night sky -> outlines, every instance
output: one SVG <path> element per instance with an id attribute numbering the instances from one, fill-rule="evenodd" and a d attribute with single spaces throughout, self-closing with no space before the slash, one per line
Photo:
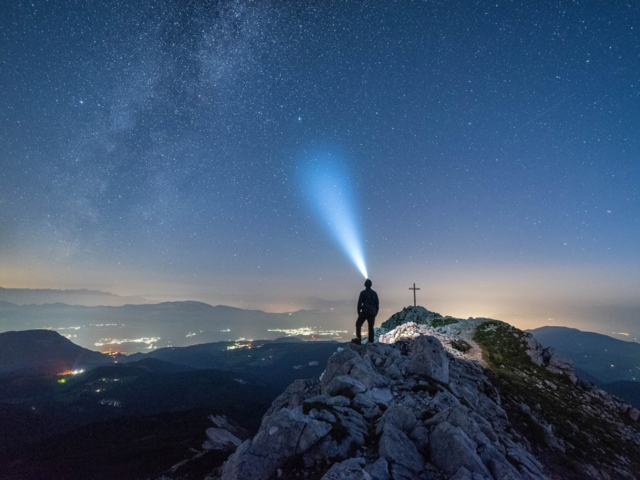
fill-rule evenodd
<path id="1" fill-rule="evenodd" d="M 413 302 L 410 285 L 418 284 L 418 303 L 444 314 L 503 318 L 520 326 L 564 324 L 595 330 L 640 329 L 640 7 L 637 2 L 381 1 L 45 1 L 13 1 L 0 5 L 0 286 L 31 288 L 93 288 L 159 300 L 191 299 L 278 312 L 312 306 L 311 296 L 327 300 L 355 300 L 364 280 L 311 204 L 303 166 L 322 158 L 340 170 L 371 278 L 387 314 Z"/>

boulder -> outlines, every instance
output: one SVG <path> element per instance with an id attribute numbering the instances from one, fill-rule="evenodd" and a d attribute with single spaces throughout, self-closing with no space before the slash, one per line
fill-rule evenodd
<path id="1" fill-rule="evenodd" d="M 377 372 L 375 368 L 368 357 L 361 362 L 357 364 L 349 371 L 349 375 L 363 383 L 367 389 L 369 389 L 388 386 L 391 382 L 387 377 Z"/>
<path id="2" fill-rule="evenodd" d="M 507 453 L 506 457 L 511 463 L 516 465 L 525 478 L 530 479 L 544 479 L 548 478 L 541 472 L 543 468 L 540 462 L 521 445 L 513 441 L 508 438 L 504 438 Z"/>
<path id="3" fill-rule="evenodd" d="M 271 416 L 265 417 L 259 431 L 252 441 L 247 441 L 240 445 L 236 451 L 223 466 L 221 479 L 226 480 L 239 480 L 249 478 L 260 480 L 269 478 L 275 474 L 278 468 L 282 467 L 290 457 L 305 452 L 328 434 L 332 428 L 331 424 L 311 418 L 302 413 L 302 406 L 295 409 L 283 409 Z"/>
<path id="4" fill-rule="evenodd" d="M 366 466 L 365 469 L 370 475 L 373 480 L 390 480 L 389 468 L 389 464 L 383 457 L 379 457 L 374 463 Z"/>
<path id="5" fill-rule="evenodd" d="M 312 408 L 309 412 L 309 417 L 318 420 L 328 423 L 335 424 L 337 420 L 336 416 L 327 409 L 323 408 Z"/>
<path id="6" fill-rule="evenodd" d="M 353 401 L 353 407 L 359 411 L 365 418 L 370 419 L 377 418 L 381 413 L 379 406 L 373 401 L 364 393 L 360 393 L 356 395 Z"/>
<path id="7" fill-rule="evenodd" d="M 471 412 L 470 418 L 474 420 L 478 426 L 479 430 L 493 443 L 498 443 L 498 438 L 490 423 L 486 419 L 475 412 Z"/>
<path id="8" fill-rule="evenodd" d="M 478 400 L 478 396 L 477 391 L 465 385 L 461 385 L 458 390 L 460 395 L 467 403 L 473 407 L 477 406 Z"/>
<path id="9" fill-rule="evenodd" d="M 243 442 L 240 439 L 227 430 L 220 428 L 213 428 L 213 427 L 206 430 L 207 439 L 202 446 L 203 449 L 208 450 L 227 450 L 233 451 Z"/>
<path id="10" fill-rule="evenodd" d="M 308 459 L 309 463 L 320 462 L 324 462 L 327 458 L 338 459 L 343 459 L 348 458 L 355 449 L 364 445 L 368 427 L 366 421 L 361 414 L 351 408 L 345 407 L 335 407 L 331 413 L 335 418 L 335 423 L 331 423 L 332 431 L 309 450 L 306 456 Z"/>
<path id="11" fill-rule="evenodd" d="M 367 434 L 368 428 L 368 422 L 356 411 L 347 407 L 335 407 L 335 411 L 341 423 L 349 431 L 351 436 L 355 439 L 358 446 L 364 445 L 364 439 Z"/>
<path id="12" fill-rule="evenodd" d="M 418 477 L 415 472 L 407 468 L 402 465 L 396 463 L 392 463 L 390 467 L 391 473 L 391 477 L 395 480 L 415 480 L 418 478 L 425 478 L 423 477 Z"/>
<path id="13" fill-rule="evenodd" d="M 309 395 L 311 389 L 318 384 L 318 380 L 306 380 L 298 379 L 288 386 L 283 393 L 278 396 L 272 403 L 271 407 L 267 411 L 264 416 L 266 417 L 272 415 L 283 408 L 289 408 L 299 406 L 308 394 Z"/>
<path id="14" fill-rule="evenodd" d="M 413 441 L 416 446 L 421 453 L 427 454 L 428 452 L 429 435 L 428 430 L 424 425 L 419 424 L 410 432 L 409 436 Z"/>
<path id="15" fill-rule="evenodd" d="M 529 333 L 525 333 L 526 351 L 527 354 L 536 365 L 545 367 L 551 372 L 557 374 L 563 374 L 568 376 L 571 382 L 575 385 L 578 380 L 575 374 L 572 361 L 560 359 L 555 356 L 555 350 L 551 347 L 543 348 L 541 344 Z"/>
<path id="16" fill-rule="evenodd" d="M 479 455 L 485 465 L 489 470 L 495 479 L 500 480 L 521 480 L 522 477 L 516 468 L 507 461 L 496 449 L 491 446 L 483 446 Z"/>
<path id="17" fill-rule="evenodd" d="M 327 404 L 334 406 L 338 406 L 345 407 L 349 406 L 351 404 L 351 400 L 346 397 L 342 396 L 334 396 L 336 397 L 331 397 L 327 402 Z"/>
<path id="18" fill-rule="evenodd" d="M 442 410 L 430 418 L 424 421 L 425 426 L 435 426 L 446 421 L 453 408 L 451 407 L 447 407 Z"/>
<path id="19" fill-rule="evenodd" d="M 323 384 L 322 389 L 323 394 L 326 394 L 332 396 L 341 396 L 353 399 L 358 394 L 363 392 L 367 389 L 362 382 L 348 375 L 341 375 L 333 377 L 329 382 Z"/>
<path id="20" fill-rule="evenodd" d="M 379 434 L 385 430 L 388 425 L 392 425 L 404 432 L 410 432 L 415 428 L 417 421 L 412 411 L 402 406 L 396 405 L 392 405 L 383 414 L 379 421 L 376 429 L 376 433 Z"/>
<path id="21" fill-rule="evenodd" d="M 215 426 L 206 430 L 207 440 L 203 443 L 202 448 L 206 450 L 216 450 L 233 451 L 245 440 L 250 436 L 248 431 L 233 422 L 231 422 L 223 415 L 211 415 L 209 418 Z"/>
<path id="22" fill-rule="evenodd" d="M 393 395 L 389 388 L 372 388 L 361 394 L 366 396 L 369 400 L 378 405 L 386 408 L 391 402 L 393 399 Z"/>
<path id="23" fill-rule="evenodd" d="M 460 467 L 453 476 L 448 479 L 451 480 L 485 480 L 485 477 L 479 474 L 473 473 L 464 467 Z"/>
<path id="24" fill-rule="evenodd" d="M 403 377 L 403 373 L 401 369 L 398 365 L 394 363 L 385 369 L 385 375 L 389 378 L 396 381 L 401 381 Z"/>
<path id="25" fill-rule="evenodd" d="M 453 475 L 458 471 L 460 467 L 464 467 L 473 473 L 484 475 L 491 478 L 489 472 L 476 452 L 476 445 L 464 432 L 461 428 L 455 427 L 447 422 L 442 422 L 433 429 L 430 434 L 429 450 L 431 462 L 449 475 Z"/>
<path id="26" fill-rule="evenodd" d="M 223 465 L 220 480 L 242 480 L 248 478 L 256 480 L 268 480 L 276 470 L 277 466 L 270 467 L 266 465 L 266 459 L 252 454 L 250 450 L 252 444 L 251 440 L 247 440 L 240 445 L 234 454 L 233 453 Z"/>
<path id="27" fill-rule="evenodd" d="M 550 372 L 558 374 L 563 374 L 568 376 L 570 380 L 574 385 L 577 384 L 577 377 L 574 372 L 573 363 L 569 360 L 560 359 L 555 356 L 551 356 L 548 363 L 547 368 Z"/>
<path id="28" fill-rule="evenodd" d="M 466 434 L 470 436 L 470 430 L 472 421 L 469 417 L 469 412 L 468 408 L 462 405 L 458 405 L 450 410 L 449 414 L 447 418 L 447 422 L 456 427 L 460 427 Z"/>
<path id="29" fill-rule="evenodd" d="M 333 465 L 322 478 L 321 480 L 373 480 L 369 473 L 361 468 L 366 464 L 363 458 L 353 458 Z"/>
<path id="30" fill-rule="evenodd" d="M 411 359 L 407 366 L 407 372 L 417 375 L 424 375 L 444 383 L 449 383 L 449 360 L 443 346 L 437 338 L 431 336 L 423 335 L 416 338 L 413 343 L 411 355 Z"/>
<path id="31" fill-rule="evenodd" d="M 452 408 L 456 407 L 460 405 L 460 401 L 453 395 L 449 392 L 445 390 L 446 391 L 439 391 L 435 396 L 433 400 L 434 404 L 439 406 L 442 408 Z"/>
<path id="32" fill-rule="evenodd" d="M 348 375 L 353 366 L 362 362 L 362 358 L 357 352 L 350 348 L 346 348 L 335 353 L 328 358 L 327 367 L 321 378 L 321 382 L 323 390 L 325 385 L 329 383 L 333 378 L 342 375 Z"/>
<path id="33" fill-rule="evenodd" d="M 362 383 L 365 389 L 388 386 L 391 382 L 387 377 L 377 372 L 371 361 L 371 356 L 361 357 L 356 349 L 360 349 L 366 351 L 365 347 L 350 345 L 347 348 L 332 355 L 328 361 L 327 367 L 321 379 L 322 393 L 327 393 L 326 388 L 336 377 L 348 375 Z"/>
<path id="34" fill-rule="evenodd" d="M 424 466 L 424 460 L 413 443 L 399 428 L 392 424 L 388 423 L 385 427 L 379 443 L 379 455 L 392 464 L 397 464 L 415 473 L 420 472 Z"/>
<path id="35" fill-rule="evenodd" d="M 526 347 L 526 351 L 527 355 L 531 358 L 532 362 L 539 366 L 543 366 L 544 360 L 545 352 L 542 346 L 531 334 L 525 335 Z"/>
<path id="36" fill-rule="evenodd" d="M 374 365 L 378 367 L 382 365 L 387 361 L 390 356 L 394 357 L 399 354 L 392 346 L 387 344 L 377 342 L 379 343 L 368 344 L 368 342 L 365 346 L 364 353 L 364 358 L 369 357 Z"/>

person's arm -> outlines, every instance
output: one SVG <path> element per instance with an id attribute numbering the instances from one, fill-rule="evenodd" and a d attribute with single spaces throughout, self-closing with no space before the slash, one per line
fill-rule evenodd
<path id="1" fill-rule="evenodd" d="M 374 292 L 375 298 L 375 315 L 377 315 L 379 310 L 379 299 L 377 293 Z"/>
<path id="2" fill-rule="evenodd" d="M 359 314 L 361 313 L 361 309 L 364 302 L 363 296 L 363 292 L 361 292 L 357 303 L 357 313 Z"/>

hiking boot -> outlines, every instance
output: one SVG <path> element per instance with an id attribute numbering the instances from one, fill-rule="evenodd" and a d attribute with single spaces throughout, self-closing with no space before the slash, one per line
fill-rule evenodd
<path id="1" fill-rule="evenodd" d="M 361 345 L 361 339 L 359 338 L 355 338 L 351 340 L 351 343 L 358 344 L 356 345 Z"/>

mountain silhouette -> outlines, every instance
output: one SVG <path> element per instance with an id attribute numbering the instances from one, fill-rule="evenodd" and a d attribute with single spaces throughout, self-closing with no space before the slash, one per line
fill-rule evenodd
<path id="1" fill-rule="evenodd" d="M 0 374 L 32 373 L 47 374 L 55 374 L 67 371 L 85 369 L 114 362 L 112 357 L 80 347 L 56 332 L 48 330 L 27 330 L 0 333 Z"/>
<path id="2" fill-rule="evenodd" d="M 122 296 L 106 292 L 85 289 L 69 290 L 46 289 L 4 288 L 0 287 L 0 301 L 4 301 L 20 305 L 63 303 L 73 305 L 83 305 L 88 306 L 109 305 L 113 306 L 129 304 L 148 303 L 147 300 L 139 296 Z"/>
<path id="3" fill-rule="evenodd" d="M 529 330 L 544 347 L 553 347 L 557 355 L 570 358 L 576 367 L 596 379 L 599 384 L 605 384 L 617 381 L 629 381 L 640 380 L 640 344 L 616 339 L 609 336 L 592 332 L 585 332 L 577 329 L 564 327 L 545 326 L 540 328 Z"/>
<path id="4" fill-rule="evenodd" d="M 324 329 L 340 328 L 344 330 L 344 326 L 332 315 L 316 311 L 303 311 L 283 313 L 270 313 L 257 310 L 247 310 L 221 305 L 216 306 L 194 301 L 182 301 L 151 304 L 112 306 L 89 306 L 69 305 L 61 303 L 42 305 L 18 305 L 0 302 L 0 330 L 14 330 L 46 328 L 74 334 L 74 342 L 87 348 L 93 348 L 98 344 L 107 350 L 129 353 L 147 351 L 151 343 L 154 347 L 185 346 L 245 338 L 254 339 L 273 339 L 283 336 L 282 330 L 311 326 L 320 326 Z M 119 343 L 109 344 L 107 339 L 117 339 Z M 323 339 L 330 339 L 336 336 L 328 334 Z M 148 338 L 147 343 L 135 339 Z"/>

